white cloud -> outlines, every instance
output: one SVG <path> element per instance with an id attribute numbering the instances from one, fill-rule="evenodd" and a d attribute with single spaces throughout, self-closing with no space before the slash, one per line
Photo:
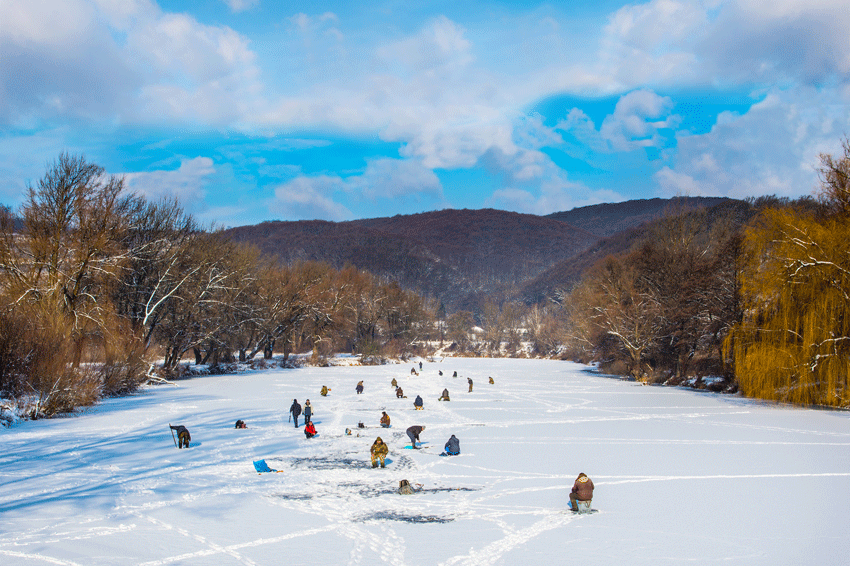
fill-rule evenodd
<path id="1" fill-rule="evenodd" d="M 424 167 L 419 161 L 382 158 L 369 161 L 363 175 L 350 178 L 347 182 L 348 190 L 358 190 L 366 197 L 371 199 L 380 198 L 397 198 L 426 195 L 442 198 L 442 186 L 439 180 L 432 170 Z"/>
<path id="2" fill-rule="evenodd" d="M 668 97 L 662 97 L 649 90 L 637 90 L 629 93 L 621 97 L 616 104 L 614 113 L 605 118 L 600 128 L 600 136 L 611 144 L 614 149 L 621 151 L 626 151 L 641 147 L 660 147 L 662 142 L 657 130 L 664 128 L 674 128 L 678 123 L 678 117 L 669 115 L 673 107 L 673 101 Z"/>
<path id="3" fill-rule="evenodd" d="M 512 187 L 496 190 L 488 201 L 488 205 L 501 209 L 516 211 L 531 214 L 544 215 L 556 212 L 570 210 L 576 207 L 585 206 L 607 202 L 619 202 L 625 200 L 620 194 L 610 190 L 592 190 L 580 183 L 573 183 L 558 179 L 553 179 L 542 184 L 538 190 L 534 190 Z"/>
<path id="4" fill-rule="evenodd" d="M 190 213 L 202 212 L 206 205 L 205 200 L 206 193 L 205 186 L 210 176 L 216 173 L 212 159 L 205 157 L 197 157 L 192 159 L 183 159 L 178 169 L 174 170 L 162 170 L 147 172 L 133 172 L 123 174 L 128 189 L 150 201 L 157 201 L 164 198 L 175 199 Z"/>
<path id="5" fill-rule="evenodd" d="M 229 125 L 255 111 L 261 88 L 254 53 L 249 49 L 247 38 L 227 27 L 201 24 L 190 15 L 164 12 L 155 4 L 147 1 L 119 2 L 112 0 L 70 0 L 66 2 L 0 2 L 0 52 L 4 52 L 4 62 L 0 69 L 0 119 L 13 124 L 35 126 L 42 120 L 83 118 L 104 123 L 153 123 L 177 120 Z"/>
<path id="6" fill-rule="evenodd" d="M 678 193 L 732 196 L 737 198 L 770 194 L 793 197 L 811 194 L 818 184 L 816 171 L 819 153 L 838 153 L 841 138 L 850 131 L 850 90 L 799 86 L 791 89 L 773 91 L 743 115 L 723 114 L 708 134 L 679 137 L 675 165 L 658 172 L 655 177 L 663 193 L 668 196 Z"/>
<path id="7" fill-rule="evenodd" d="M 275 189 L 275 197 L 269 204 L 270 212 L 281 215 L 285 219 L 301 220 L 324 219 L 336 221 L 349 220 L 353 215 L 346 207 L 334 201 L 332 195 L 335 191 L 344 190 L 344 182 L 340 177 L 321 175 L 309 177 L 304 176 L 298 177 L 280 186 Z"/>
<path id="8" fill-rule="evenodd" d="M 275 189 L 275 197 L 269 206 L 270 211 L 283 215 L 287 218 L 307 219 L 320 218 L 335 220 L 346 220 L 352 218 L 352 213 L 344 206 L 334 200 L 334 193 L 344 193 L 356 200 L 364 198 L 372 200 L 390 199 L 400 203 L 411 200 L 432 199 L 443 200 L 442 185 L 434 172 L 415 160 L 380 158 L 369 161 L 363 174 L 344 178 L 336 175 L 301 175 Z"/>
<path id="9" fill-rule="evenodd" d="M 259 0 L 224 0 L 233 13 L 237 13 L 241 12 L 246 11 L 258 5 L 259 5 Z"/>

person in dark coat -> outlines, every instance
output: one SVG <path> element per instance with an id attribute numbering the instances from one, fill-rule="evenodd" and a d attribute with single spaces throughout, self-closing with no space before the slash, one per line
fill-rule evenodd
<path id="1" fill-rule="evenodd" d="M 444 389 L 441 396 L 438 400 L 439 401 L 450 401 L 449 393 L 447 389 Z"/>
<path id="2" fill-rule="evenodd" d="M 305 421 L 305 430 L 304 430 L 306 438 L 310 438 L 314 437 L 317 433 L 316 429 L 312 422 L 309 419 Z"/>
<path id="3" fill-rule="evenodd" d="M 242 420 L 240 419 L 236 421 L 235 426 L 236 429 L 243 429 L 247 428 L 247 426 L 245 422 Z"/>
<path id="4" fill-rule="evenodd" d="M 297 399 L 294 399 L 292 404 L 290 408 L 290 413 L 293 418 L 295 427 L 298 428 L 298 417 L 302 414 L 302 409 L 301 405 L 297 401 Z"/>
<path id="5" fill-rule="evenodd" d="M 380 426 L 383 428 L 389 428 L 391 425 L 391 420 L 389 416 L 386 412 L 387 411 L 383 411 L 380 420 Z"/>
<path id="6" fill-rule="evenodd" d="M 593 496 L 594 487 L 593 483 L 587 475 L 581 472 L 575 481 L 570 494 L 570 498 L 572 510 L 574 511 L 578 510 L 577 501 L 591 501 Z"/>
<path id="7" fill-rule="evenodd" d="M 356 393 L 361 395 L 364 389 L 363 381 L 359 381 L 356 386 Z"/>
<path id="8" fill-rule="evenodd" d="M 190 433 L 186 427 L 182 425 L 170 425 L 170 428 L 177 433 L 178 443 L 178 448 L 189 448 L 189 442 L 191 439 Z"/>
<path id="9" fill-rule="evenodd" d="M 418 449 L 416 445 L 416 441 L 420 441 L 419 436 L 421 432 L 425 430 L 425 426 L 414 425 L 410 427 L 406 430 L 407 435 L 411 441 L 411 448 Z"/>
<path id="10" fill-rule="evenodd" d="M 423 410 L 423 400 L 421 396 L 417 395 L 414 401 L 414 406 L 416 410 Z"/>
<path id="11" fill-rule="evenodd" d="M 309 399 L 307 399 L 304 405 L 303 412 L 305 423 L 312 420 L 312 414 L 313 416 L 312 407 Z"/>
<path id="12" fill-rule="evenodd" d="M 460 453 L 459 442 L 455 435 L 451 435 L 450 439 L 446 443 L 444 448 L 446 455 L 457 455 Z"/>
<path id="13" fill-rule="evenodd" d="M 420 360 L 419 364 L 419 368 L 420 370 L 421 371 L 423 367 L 423 364 Z"/>
<path id="14" fill-rule="evenodd" d="M 457 378 L 458 376 L 457 371 L 454 371 L 453 374 L 452 378 Z"/>
<path id="15" fill-rule="evenodd" d="M 467 378 L 468 383 L 469 387 L 468 392 L 472 392 L 473 390 L 473 381 L 470 379 L 472 378 Z"/>
<path id="16" fill-rule="evenodd" d="M 443 376 L 443 373 L 440 369 L 439 372 L 439 376 Z"/>
<path id="17" fill-rule="evenodd" d="M 396 394 L 397 398 L 404 398 L 404 393 L 402 388 L 401 387 L 397 387 L 396 390 Z"/>

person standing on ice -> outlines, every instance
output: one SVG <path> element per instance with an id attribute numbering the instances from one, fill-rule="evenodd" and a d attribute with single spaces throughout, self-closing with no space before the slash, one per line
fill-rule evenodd
<path id="1" fill-rule="evenodd" d="M 381 437 L 377 437 L 370 450 L 372 468 L 377 468 L 379 460 L 381 468 L 385 468 L 385 459 L 388 454 L 388 446 L 383 441 Z"/>
<path id="2" fill-rule="evenodd" d="M 305 423 L 312 420 L 312 407 L 309 399 L 308 398 L 305 402 L 303 412 Z"/>
<path id="3" fill-rule="evenodd" d="M 294 399 L 289 411 L 294 421 L 294 426 L 298 429 L 298 417 L 302 414 L 302 409 L 301 405 L 297 401 L 297 399 Z"/>
<path id="4" fill-rule="evenodd" d="M 411 448 L 418 449 L 416 445 L 416 441 L 420 441 L 420 446 L 421 444 L 419 437 L 420 433 L 425 430 L 425 426 L 414 425 L 410 427 L 406 430 L 407 435 L 411 441 Z"/>
<path id="5" fill-rule="evenodd" d="M 423 405 L 424 403 L 422 397 L 419 395 L 417 395 L 414 401 L 414 406 L 416 410 L 423 410 Z"/>
<path id="6" fill-rule="evenodd" d="M 423 364 L 420 360 L 419 364 L 419 368 L 420 370 L 421 371 L 423 367 Z"/>
<path id="7" fill-rule="evenodd" d="M 472 378 L 467 378 L 468 383 L 469 387 L 468 392 L 472 392 L 473 390 L 473 381 L 470 379 Z"/>
<path id="8" fill-rule="evenodd" d="M 364 385 L 362 380 L 358 382 L 356 386 L 356 393 L 358 394 L 362 394 L 364 389 Z"/>
<path id="9" fill-rule="evenodd" d="M 591 501 L 593 497 L 594 484 L 586 474 L 580 473 L 575 482 L 570 494 L 571 509 L 576 512 L 578 508 L 577 501 Z"/>

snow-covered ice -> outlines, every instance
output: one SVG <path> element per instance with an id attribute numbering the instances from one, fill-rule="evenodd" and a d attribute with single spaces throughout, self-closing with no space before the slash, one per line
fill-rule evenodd
<path id="1" fill-rule="evenodd" d="M 0 432 L 0 558 L 3 564 L 122 565 L 223 565 L 320 564 L 463 565 L 600 564 L 846 565 L 850 560 L 850 416 L 847 412 L 807 410 L 682 389 L 645 386 L 595 374 L 590 368 L 558 360 L 450 359 L 425 363 L 418 377 L 409 375 L 413 363 L 372 367 L 347 366 L 249 372 L 238 375 L 206 376 L 148 389 L 131 398 L 111 399 L 77 417 L 19 423 Z M 565 511 L 569 490 L 580 471 L 595 481 L 594 514 L 576 516 Z M 320 436 L 311 440 L 286 420 L 292 399 L 311 399 Z M 378 434 L 390 445 L 388 469 L 371 469 L 367 451 Z M 167 424 L 185 424 L 192 433 L 192 448 L 176 450 Z M 406 427 L 425 424 L 423 451 L 407 450 Z M 461 456 L 438 456 L 451 433 L 461 439 Z M 401 478 L 424 487 L 407 497 L 394 493 Z M 256 474 L 251 461 L 263 459 L 282 473 Z M 389 381 L 395 376 L 409 398 L 397 400 Z M 382 409 L 392 417 L 392 429 L 376 428 Z M 425 398 L 425 411 L 412 410 L 416 393 Z M 452 402 L 436 402 L 444 386 L 450 390 Z M 249 429 L 233 429 L 236 419 L 246 420 Z M 318 395 L 322 384 L 333 389 L 327 398 Z M 365 393 L 357 396 L 353 388 L 364 379 Z M 474 391 L 468 394 L 466 377 L 474 380 Z M 371 427 L 357 431 L 359 420 Z"/>

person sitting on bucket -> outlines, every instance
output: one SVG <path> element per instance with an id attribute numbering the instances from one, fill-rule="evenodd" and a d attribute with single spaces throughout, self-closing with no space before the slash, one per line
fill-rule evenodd
<path id="1" fill-rule="evenodd" d="M 449 393 L 447 389 L 448 388 L 444 389 L 441 396 L 438 400 L 439 401 L 450 401 Z"/>
<path id="2" fill-rule="evenodd" d="M 397 491 L 398 494 L 407 495 L 414 494 L 414 489 L 410 484 L 408 480 L 404 479 L 399 481 L 399 487 Z"/>
<path id="3" fill-rule="evenodd" d="M 401 387 L 397 387 L 396 390 L 396 394 L 397 398 L 404 398 L 404 393 L 402 388 Z"/>
<path id="4" fill-rule="evenodd" d="M 460 454 L 459 441 L 453 433 L 450 438 L 445 445 L 444 449 L 446 454 L 454 456 Z"/>
<path id="5" fill-rule="evenodd" d="M 356 393 L 358 394 L 362 394 L 364 390 L 363 380 L 362 382 L 362 380 L 358 382 L 356 386 Z"/>
<path id="6" fill-rule="evenodd" d="M 388 446 L 382 441 L 381 437 L 377 437 L 370 450 L 372 468 L 377 468 L 379 460 L 381 468 L 385 468 L 385 459 L 388 454 Z"/>
<path id="7" fill-rule="evenodd" d="M 304 430 L 306 438 L 311 438 L 313 437 L 318 433 L 312 421 L 308 420 L 307 419 Z"/>
<path id="8" fill-rule="evenodd" d="M 323 385 L 320 393 L 323 396 L 327 396 L 327 395 L 330 390 L 330 389 Z"/>
<path id="9" fill-rule="evenodd" d="M 489 384 L 494 384 L 494 379 L 491 377 L 489 377 Z"/>
<path id="10" fill-rule="evenodd" d="M 422 397 L 419 395 L 417 395 L 414 401 L 414 406 L 416 410 L 423 410 L 423 405 L 424 403 Z"/>
<path id="11" fill-rule="evenodd" d="M 391 382 L 391 386 L 395 388 L 397 388 L 398 387 L 398 383 L 396 379 L 397 378 L 393 378 Z"/>
<path id="12" fill-rule="evenodd" d="M 570 494 L 570 501 L 572 510 L 577 512 L 578 508 L 577 501 L 591 501 L 593 497 L 594 484 L 586 474 L 580 473 L 575 482 Z"/>
<path id="13" fill-rule="evenodd" d="M 383 428 L 389 428 L 390 426 L 390 418 L 386 411 L 383 411 L 380 420 L 380 426 Z"/>

